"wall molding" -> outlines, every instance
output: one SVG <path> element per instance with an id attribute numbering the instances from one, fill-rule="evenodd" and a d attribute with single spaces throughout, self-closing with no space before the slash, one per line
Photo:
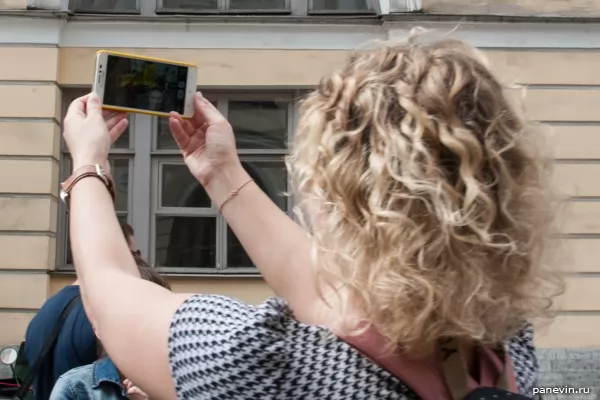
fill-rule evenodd
<path id="1" fill-rule="evenodd" d="M 513 23 L 491 22 L 453 22 L 401 21 L 392 21 L 383 23 L 391 39 L 405 38 L 412 27 L 419 26 L 434 30 L 437 37 L 450 37 L 466 41 L 475 46 L 485 48 L 517 49 L 521 48 L 530 49 L 600 49 L 600 23 L 583 24 L 579 23 L 541 23 L 519 22 Z"/>
<path id="2" fill-rule="evenodd" d="M 547 23 L 515 22 L 511 23 L 489 22 L 455 22 L 424 20 L 384 21 L 379 25 L 359 23 L 318 24 L 312 23 L 241 23 L 134 21 L 104 20 L 76 20 L 70 21 L 60 18 L 41 18 L 13 17 L 0 15 L 0 45 L 112 48 L 118 47 L 125 48 L 240 49 L 325 50 L 351 50 L 369 42 L 405 37 L 412 28 L 419 26 L 434 30 L 439 37 L 454 37 L 483 48 L 516 49 L 600 49 L 600 23 Z"/>

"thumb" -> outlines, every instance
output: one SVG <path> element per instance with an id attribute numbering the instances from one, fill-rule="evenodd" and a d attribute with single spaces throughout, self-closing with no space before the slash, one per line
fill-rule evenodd
<path id="1" fill-rule="evenodd" d="M 221 113 L 210 101 L 203 97 L 199 91 L 195 97 L 194 105 L 195 113 L 193 118 L 197 125 L 200 126 L 206 123 L 210 126 L 221 125 L 228 122 L 225 118 Z"/>
<path id="2" fill-rule="evenodd" d="M 92 92 L 89 96 L 86 109 L 88 118 L 89 117 L 98 118 L 103 119 L 100 99 L 97 94 Z"/>

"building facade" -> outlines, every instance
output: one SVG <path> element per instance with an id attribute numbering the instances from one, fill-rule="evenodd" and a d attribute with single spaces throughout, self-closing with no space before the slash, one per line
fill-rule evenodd
<path id="1" fill-rule="evenodd" d="M 565 245 L 572 251 L 563 264 L 568 284 L 556 322 L 538 333 L 538 345 L 550 348 L 587 348 L 600 346 L 600 203 L 600 75 L 597 71 L 600 60 L 600 6 L 587 1 L 521 1 L 517 7 L 498 2 L 389 0 L 201 0 L 112 0 L 50 1 L 0 0 L 0 344 L 20 343 L 26 326 L 46 298 L 75 279 L 67 239 L 67 216 L 58 199 L 59 182 L 69 174 L 69 155 L 60 138 L 61 122 L 70 100 L 91 90 L 96 50 L 107 49 L 190 62 L 199 65 L 198 86 L 230 120 L 236 132 L 241 159 L 254 178 L 284 211 L 291 212 L 294 200 L 281 195 L 287 191 L 288 180 L 283 161 L 297 121 L 297 98 L 319 82 L 320 77 L 343 62 L 348 53 L 363 43 L 405 36 L 412 27 L 421 26 L 463 39 L 485 50 L 497 72 L 509 82 L 528 85 L 524 103 L 530 116 L 551 126 L 550 139 L 556 155 L 556 182 L 561 189 L 573 197 L 563 229 Z M 175 291 L 218 293 L 257 303 L 272 294 L 213 205 L 184 167 L 163 119 L 132 114 L 128 131 L 115 145 L 110 159 L 118 190 L 117 214 L 133 225 L 141 253 L 166 274 Z"/>

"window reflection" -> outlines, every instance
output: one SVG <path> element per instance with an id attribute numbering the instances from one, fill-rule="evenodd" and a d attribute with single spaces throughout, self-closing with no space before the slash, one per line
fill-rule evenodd
<path id="1" fill-rule="evenodd" d="M 122 149 L 126 149 L 130 148 L 130 131 L 129 126 L 124 133 L 117 139 L 113 145 L 113 148 Z"/>
<path id="2" fill-rule="evenodd" d="M 286 0 L 230 0 L 230 10 L 273 10 L 286 9 Z"/>
<path id="3" fill-rule="evenodd" d="M 163 7 L 169 9 L 178 9 L 201 10 L 218 10 L 218 0 L 163 0 Z"/>
<path id="4" fill-rule="evenodd" d="M 236 139 L 237 149 L 286 149 L 287 145 L 288 123 L 288 101 L 229 101 L 227 118 L 232 126 Z M 157 130 L 156 149 L 161 150 L 174 150 L 178 149 L 169 128 L 168 118 L 157 118 Z"/>
<path id="5" fill-rule="evenodd" d="M 188 166 L 181 164 L 162 164 L 161 195 L 161 207 L 182 207 L 207 208 L 211 208 L 211 200 L 206 192 L 195 178 L 189 171 Z"/>
<path id="6" fill-rule="evenodd" d="M 129 159 L 110 159 L 111 169 L 111 173 L 115 182 L 116 190 L 115 209 L 118 211 L 127 211 L 128 205 L 129 164 Z"/>
<path id="7" fill-rule="evenodd" d="M 263 191 L 285 212 L 287 211 L 287 199 L 286 195 L 288 182 L 287 171 L 285 164 L 282 160 L 275 160 L 273 161 L 242 161 L 243 166 L 250 176 Z"/>
<path id="8" fill-rule="evenodd" d="M 368 0 L 312 0 L 312 9 L 316 11 L 365 11 L 369 10 L 368 4 Z"/>
<path id="9" fill-rule="evenodd" d="M 155 261 L 157 266 L 174 267 L 211 268 L 216 267 L 216 219 L 212 217 L 172 217 L 158 216 L 156 220 L 155 233 Z"/>
<path id="10" fill-rule="evenodd" d="M 229 227 L 227 229 L 227 268 L 251 268 L 255 266 L 252 261 L 244 249 L 237 237 Z"/>
<path id="11" fill-rule="evenodd" d="M 285 213 L 288 209 L 287 202 L 287 198 L 284 194 L 287 190 L 287 171 L 283 161 L 247 161 L 242 163 L 246 170 L 256 183 Z M 240 242 L 232 231 L 228 226 L 227 233 L 227 268 L 253 268 L 253 264 Z"/>
<path id="12" fill-rule="evenodd" d="M 236 139 L 238 149 L 285 149 L 287 145 L 288 119 L 288 103 L 280 101 L 230 101 L 229 105 L 228 118 L 233 128 Z"/>
<path id="13" fill-rule="evenodd" d="M 137 11 L 137 0 L 78 0 L 76 8 L 82 10 L 114 11 Z"/>

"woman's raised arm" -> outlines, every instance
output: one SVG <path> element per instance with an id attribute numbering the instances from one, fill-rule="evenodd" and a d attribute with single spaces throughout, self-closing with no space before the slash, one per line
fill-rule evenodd
<path id="1" fill-rule="evenodd" d="M 70 236 L 75 267 L 80 281 L 84 306 L 98 332 L 108 353 L 124 374 L 150 394 L 151 398 L 175 399 L 175 391 L 169 366 L 168 349 L 169 330 L 172 317 L 179 306 L 190 295 L 174 294 L 152 283 L 140 279 L 137 267 L 120 228 L 115 212 L 113 201 L 105 184 L 99 179 L 89 177 L 77 181 L 69 194 L 69 208 Z M 64 137 L 72 156 L 74 172 L 87 165 L 107 166 L 108 151 L 111 143 L 125 130 L 127 123 L 124 115 L 115 116 L 105 124 L 98 98 L 93 95 L 89 95 L 73 101 L 65 120 Z"/>
<path id="2" fill-rule="evenodd" d="M 171 115 L 170 126 L 174 137 L 182 151 L 185 161 L 191 172 L 205 188 L 215 204 L 222 209 L 223 215 L 250 257 L 275 293 L 286 300 L 299 320 L 306 323 L 327 325 L 328 319 L 325 315 L 327 308 L 320 300 L 316 289 L 311 261 L 311 244 L 307 233 L 277 206 L 255 183 L 251 182 L 249 174 L 244 170 L 236 153 L 234 133 L 230 124 L 211 103 L 198 92 L 195 102 L 195 117 L 191 120 L 185 120 L 175 113 Z"/>

